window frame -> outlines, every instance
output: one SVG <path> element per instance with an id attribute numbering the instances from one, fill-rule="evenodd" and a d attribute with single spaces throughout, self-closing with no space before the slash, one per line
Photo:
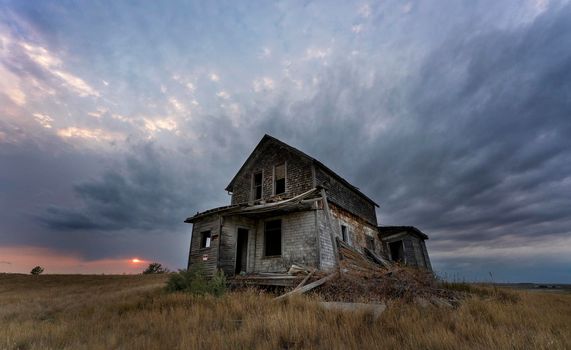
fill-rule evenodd
<path id="1" fill-rule="evenodd" d="M 348 244 L 349 244 L 348 231 L 348 227 L 346 225 L 342 224 L 341 225 L 341 237 L 342 241 Z"/>
<path id="2" fill-rule="evenodd" d="M 263 174 L 263 170 L 259 171 L 257 171 L 252 173 L 251 186 L 251 200 L 255 201 L 263 199 Z M 260 197 L 256 199 L 256 190 L 257 188 L 255 182 L 255 178 L 259 173 L 261 177 L 260 188 Z"/>
<path id="3" fill-rule="evenodd" d="M 376 246 L 375 242 L 374 237 L 367 235 L 366 236 L 366 245 L 367 249 L 368 249 L 374 252 L 376 250 Z"/>
<path id="4" fill-rule="evenodd" d="M 283 253 L 283 221 L 280 217 L 276 219 L 272 219 L 264 221 L 264 231 L 263 258 L 277 258 L 282 257 Z M 266 254 L 268 253 L 268 233 L 272 234 L 272 231 L 277 231 L 275 228 L 270 231 L 267 230 L 268 223 L 279 221 L 280 225 L 279 226 L 279 254 L 270 255 Z"/>
<path id="5" fill-rule="evenodd" d="M 206 249 L 211 248 L 212 244 L 212 234 L 211 230 L 207 230 L 205 231 L 201 231 L 200 234 L 200 238 L 199 249 Z"/>
<path id="6" fill-rule="evenodd" d="M 274 196 L 279 195 L 286 194 L 287 192 L 287 163 L 288 162 L 284 161 L 273 166 L 272 183 L 272 193 Z M 276 182 L 277 184 L 276 173 L 276 167 L 280 166 L 283 165 L 284 169 L 284 190 L 283 192 L 277 193 L 277 189 Z"/>

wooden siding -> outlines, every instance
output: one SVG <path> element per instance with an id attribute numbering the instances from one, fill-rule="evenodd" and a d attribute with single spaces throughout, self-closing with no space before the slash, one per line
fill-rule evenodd
<path id="1" fill-rule="evenodd" d="M 218 262 L 218 248 L 220 240 L 219 230 L 220 226 L 220 219 L 219 215 L 212 215 L 204 218 L 193 224 L 190 250 L 189 257 L 188 268 L 195 264 L 201 264 L 205 267 L 205 272 L 210 275 L 216 273 Z M 200 248 L 201 233 L 207 231 L 211 231 L 211 243 L 209 248 Z M 207 256 L 207 260 L 203 262 L 203 256 Z"/>
<path id="2" fill-rule="evenodd" d="M 394 234 L 383 239 L 383 245 L 387 250 L 387 256 L 392 259 L 390 255 L 390 249 L 388 249 L 388 243 L 394 242 L 402 240 L 404 251 L 404 263 L 409 266 L 420 267 L 425 268 L 432 271 L 432 268 L 426 247 L 425 241 L 422 239 L 405 231 Z"/>
<path id="3" fill-rule="evenodd" d="M 230 276 L 234 275 L 235 269 L 237 245 L 236 247 L 237 233 L 239 228 L 243 228 L 248 230 L 248 248 L 247 261 L 253 255 L 250 249 L 250 241 L 254 240 L 257 222 L 258 221 L 241 216 L 231 216 L 223 218 L 222 233 L 220 243 L 220 251 L 219 268 L 223 270 L 226 275 Z M 248 269 L 246 272 L 250 272 Z"/>

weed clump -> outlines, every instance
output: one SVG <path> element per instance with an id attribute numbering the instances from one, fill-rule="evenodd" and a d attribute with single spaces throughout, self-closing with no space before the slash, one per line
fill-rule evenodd
<path id="1" fill-rule="evenodd" d="M 210 294 L 216 296 L 222 296 L 226 291 L 226 278 L 223 272 L 219 270 L 213 277 L 208 277 L 205 272 L 204 267 L 200 264 L 195 264 L 190 269 L 180 270 L 176 273 L 173 273 L 169 278 L 166 285 L 166 290 L 170 292 L 186 292 L 197 295 L 203 295 Z"/>

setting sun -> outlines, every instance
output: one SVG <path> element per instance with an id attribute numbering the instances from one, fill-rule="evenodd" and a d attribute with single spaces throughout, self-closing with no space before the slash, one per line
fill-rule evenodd
<path id="1" fill-rule="evenodd" d="M 130 261 L 133 263 L 138 263 L 142 262 L 140 259 L 136 258 L 135 258 Z"/>

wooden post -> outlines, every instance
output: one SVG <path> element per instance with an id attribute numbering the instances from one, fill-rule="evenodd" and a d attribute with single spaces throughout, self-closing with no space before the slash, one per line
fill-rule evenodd
<path id="1" fill-rule="evenodd" d="M 327 199 L 326 192 L 324 188 L 322 188 L 321 191 L 321 195 L 323 200 L 323 204 L 327 222 L 328 222 L 330 237 L 331 242 L 334 256 L 335 256 L 335 264 L 337 268 L 339 265 L 339 256 L 336 242 L 335 237 L 335 231 L 333 227 L 330 210 L 329 207 Z"/>

